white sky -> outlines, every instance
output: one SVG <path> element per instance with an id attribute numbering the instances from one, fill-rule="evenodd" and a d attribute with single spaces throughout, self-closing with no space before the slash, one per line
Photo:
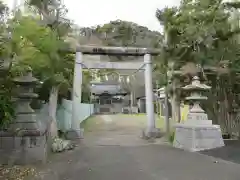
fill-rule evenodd
<path id="1" fill-rule="evenodd" d="M 143 0 L 122 0 L 118 1 L 114 0 L 64 0 L 64 3 L 67 7 L 69 11 L 67 16 L 80 26 L 94 26 L 100 24 L 106 23 L 112 20 L 117 20 L 117 19 L 129 21 L 134 22 L 140 25 L 145 26 L 152 30 L 160 31 L 160 26 L 158 22 L 155 17 L 155 13 L 157 8 L 161 9 L 167 6 L 173 6 L 178 5 L 180 0 L 147 0 L 149 1 Z M 8 5 L 12 7 L 13 3 L 13 0 L 3 0 L 8 3 Z"/>

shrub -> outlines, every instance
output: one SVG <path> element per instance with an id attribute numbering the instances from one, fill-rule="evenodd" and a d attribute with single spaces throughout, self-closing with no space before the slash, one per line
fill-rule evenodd
<path id="1" fill-rule="evenodd" d="M 172 131 L 169 136 L 168 139 L 171 144 L 173 144 L 175 135 L 175 131 Z"/>

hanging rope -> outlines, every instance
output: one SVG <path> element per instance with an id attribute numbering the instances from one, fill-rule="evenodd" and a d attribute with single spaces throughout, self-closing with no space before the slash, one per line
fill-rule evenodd
<path id="1" fill-rule="evenodd" d="M 121 78 L 119 77 L 132 77 L 130 76 L 134 77 L 135 79 L 134 75 L 135 77 L 135 74 L 144 68 L 145 64 L 142 65 L 142 66 L 132 73 L 130 74 L 121 74 L 115 71 L 104 73 L 101 75 L 100 74 L 100 78 L 102 76 L 108 76 L 112 74 L 117 74 L 120 80 Z M 93 70 L 92 70 L 89 68 L 83 63 L 78 63 L 78 62 L 75 64 L 81 64 L 84 68 L 88 69 L 91 73 L 96 74 L 98 74 Z M 130 79 L 129 82 L 131 81 Z"/>

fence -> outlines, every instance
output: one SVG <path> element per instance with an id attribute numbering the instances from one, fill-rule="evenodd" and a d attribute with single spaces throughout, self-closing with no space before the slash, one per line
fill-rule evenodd
<path id="1" fill-rule="evenodd" d="M 72 110 L 72 101 L 64 99 L 63 98 L 62 102 L 61 106 L 60 104 L 57 110 L 57 120 L 58 128 L 63 131 L 66 131 L 70 129 L 71 128 Z M 89 104 L 79 103 L 78 107 L 77 105 L 77 109 L 79 120 L 79 124 L 84 120 L 86 119 L 94 113 L 94 108 L 93 104 Z"/>

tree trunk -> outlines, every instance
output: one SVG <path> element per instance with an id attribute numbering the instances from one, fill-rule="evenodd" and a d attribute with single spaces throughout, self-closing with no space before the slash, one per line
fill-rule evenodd
<path id="1" fill-rule="evenodd" d="M 180 102 L 178 100 L 177 84 L 178 83 L 176 78 L 174 78 L 172 82 L 172 84 L 173 92 L 171 106 L 172 104 L 172 119 L 174 123 L 178 123 L 177 122 L 179 123 L 181 119 L 180 110 Z"/>
<path id="2" fill-rule="evenodd" d="M 57 124 L 56 115 L 58 100 L 58 94 L 59 88 L 57 86 L 53 86 L 55 87 L 52 87 L 49 98 L 49 114 L 51 122 L 50 123 L 50 135 L 52 140 L 58 137 L 58 131 Z"/>
<path id="3" fill-rule="evenodd" d="M 56 114 L 58 102 L 58 97 L 59 87 L 57 86 L 53 86 L 55 87 L 52 87 L 49 98 L 49 114 L 51 122 L 50 123 L 50 138 L 52 152 L 64 152 L 62 151 L 73 149 L 74 147 L 72 143 L 70 141 L 59 138 L 58 133 L 58 129 L 57 125 Z"/>
<path id="4" fill-rule="evenodd" d="M 178 99 L 176 102 L 176 118 L 178 119 L 176 119 L 179 124 L 181 121 L 181 115 L 180 102 Z"/>

